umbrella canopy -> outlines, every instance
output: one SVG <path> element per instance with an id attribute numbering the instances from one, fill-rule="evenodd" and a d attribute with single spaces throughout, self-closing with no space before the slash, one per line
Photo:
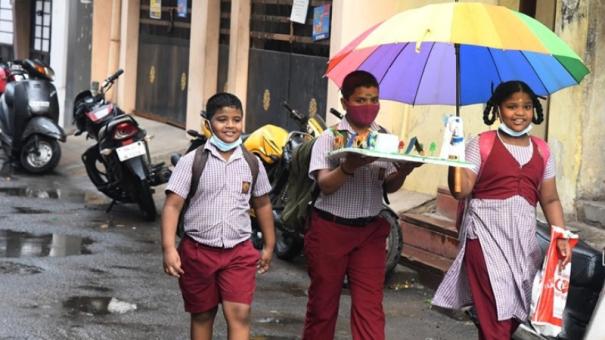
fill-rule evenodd
<path id="1" fill-rule="evenodd" d="M 371 28 L 356 38 L 330 60 L 326 75 L 340 86 L 345 76 L 353 70 L 364 70 L 373 74 L 380 82 L 380 98 L 416 105 L 428 104 L 463 105 L 484 103 L 491 97 L 491 89 L 504 81 L 523 80 L 539 95 L 545 96 L 563 88 L 578 84 L 589 71 L 582 61 L 565 42 L 545 26 L 531 17 L 504 7 L 489 4 L 464 2 L 435 4 L 402 12 Z M 460 96 L 457 101 L 456 95 L 457 81 L 460 87 Z"/>

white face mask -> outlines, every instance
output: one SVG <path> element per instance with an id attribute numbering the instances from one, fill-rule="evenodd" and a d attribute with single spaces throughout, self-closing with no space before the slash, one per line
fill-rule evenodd
<path id="1" fill-rule="evenodd" d="M 529 124 L 524 130 L 520 131 L 515 131 L 508 127 L 505 123 L 501 122 L 499 126 L 499 130 L 510 136 L 515 137 L 520 137 L 526 134 L 533 128 L 533 124 Z"/>

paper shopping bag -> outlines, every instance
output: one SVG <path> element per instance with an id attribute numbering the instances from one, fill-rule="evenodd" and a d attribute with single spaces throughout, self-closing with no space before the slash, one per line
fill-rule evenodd
<path id="1" fill-rule="evenodd" d="M 562 259 L 557 247 L 557 240 L 566 238 L 569 239 L 570 252 L 578 241 L 578 236 L 560 227 L 552 226 L 550 242 L 541 271 L 538 272 L 534 280 L 532 293 L 531 314 L 531 322 L 534 327 L 540 334 L 548 336 L 556 336 L 562 331 L 562 319 L 567 297 L 570 279 L 571 267 L 571 262 L 562 267 L 560 263 Z"/>

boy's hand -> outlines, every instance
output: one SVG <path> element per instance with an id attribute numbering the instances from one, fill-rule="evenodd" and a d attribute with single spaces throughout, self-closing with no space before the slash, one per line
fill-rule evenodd
<path id="1" fill-rule="evenodd" d="M 164 272 L 168 275 L 173 276 L 179 278 L 184 272 L 181 267 L 181 262 L 180 257 L 175 247 L 171 247 L 163 251 L 163 262 Z"/>
<path id="2" fill-rule="evenodd" d="M 375 161 L 378 158 L 374 157 L 368 157 L 357 154 L 352 153 L 348 155 L 347 155 L 343 163 L 343 164 L 349 172 L 353 172 L 354 171 L 360 167 L 371 163 Z"/>
<path id="3" fill-rule="evenodd" d="M 273 251 L 268 249 L 264 247 L 262 251 L 261 252 L 261 256 L 257 264 L 257 271 L 260 275 L 268 271 L 269 269 L 272 257 Z"/>
<path id="4" fill-rule="evenodd" d="M 565 267 L 568 263 L 570 263 L 572 255 L 572 252 L 569 245 L 569 240 L 567 239 L 558 239 L 557 242 L 557 247 L 560 254 L 563 258 L 561 262 L 561 268 Z"/>
<path id="5" fill-rule="evenodd" d="M 423 165 L 425 163 L 417 162 L 403 161 L 405 162 L 393 162 L 393 164 L 399 174 L 407 175 L 411 173 L 414 169 Z"/>

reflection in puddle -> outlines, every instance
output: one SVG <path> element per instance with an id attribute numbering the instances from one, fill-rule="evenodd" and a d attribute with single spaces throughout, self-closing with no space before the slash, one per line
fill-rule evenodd
<path id="1" fill-rule="evenodd" d="M 48 234 L 36 235 L 24 232 L 18 232 L 10 230 L 0 230 L 0 257 L 8 257 L 12 258 L 27 257 L 56 257 L 85 254 L 92 254 L 86 247 L 94 243 L 89 239 L 71 235 L 53 234 Z"/>
<path id="2" fill-rule="evenodd" d="M 136 310 L 137 308 L 136 304 L 134 304 L 119 300 L 114 297 L 100 297 L 78 296 L 70 297 L 70 298 L 63 303 L 63 307 L 67 309 L 73 314 L 80 313 L 91 315 L 105 315 L 111 313 L 123 314 L 127 312 Z"/>
<path id="3" fill-rule="evenodd" d="M 57 199 L 61 197 L 61 189 L 55 189 L 45 190 L 26 187 L 6 187 L 4 188 L 0 188 L 0 194 L 4 194 L 10 196 L 34 198 L 53 199 Z"/>
<path id="4" fill-rule="evenodd" d="M 16 274 L 20 275 L 31 274 L 37 274 L 43 272 L 43 269 L 38 267 L 5 261 L 1 261 L 0 264 L 0 274 Z"/>
<path id="5" fill-rule="evenodd" d="M 16 213 L 23 214 L 43 214 L 50 213 L 50 211 L 49 210 L 41 209 L 36 209 L 28 207 L 12 207 L 15 209 Z"/>
<path id="6" fill-rule="evenodd" d="M 96 315 L 102 315 L 109 314 L 108 305 L 112 298 L 110 297 L 93 297 L 75 296 L 77 297 L 72 297 L 63 303 L 63 307 L 70 310 L 73 313 L 82 313 Z"/>

